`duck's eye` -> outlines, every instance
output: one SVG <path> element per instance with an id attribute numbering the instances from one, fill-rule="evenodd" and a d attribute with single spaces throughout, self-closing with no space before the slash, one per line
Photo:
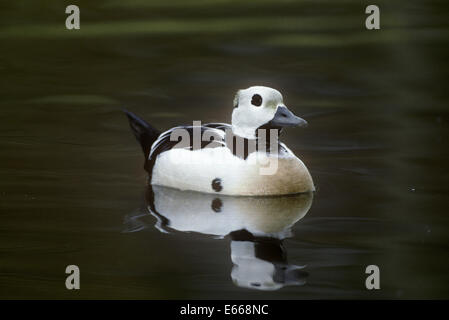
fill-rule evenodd
<path id="1" fill-rule="evenodd" d="M 258 94 L 256 94 L 252 96 L 252 98 L 251 103 L 255 106 L 261 106 L 262 102 L 262 97 Z"/>

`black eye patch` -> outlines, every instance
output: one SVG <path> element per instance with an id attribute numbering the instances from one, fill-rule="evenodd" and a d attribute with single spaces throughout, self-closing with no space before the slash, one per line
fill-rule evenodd
<path id="1" fill-rule="evenodd" d="M 262 97 L 258 94 L 256 94 L 252 96 L 252 98 L 251 103 L 256 106 L 261 106 L 262 102 Z"/>

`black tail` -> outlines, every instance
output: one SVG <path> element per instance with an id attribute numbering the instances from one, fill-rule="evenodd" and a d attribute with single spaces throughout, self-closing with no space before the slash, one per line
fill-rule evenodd
<path id="1" fill-rule="evenodd" d="M 140 144 L 144 153 L 146 159 L 148 159 L 149 151 L 150 153 L 151 146 L 161 133 L 160 131 L 154 128 L 148 123 L 133 113 L 126 110 L 123 110 L 126 114 L 128 118 L 131 128 L 137 140 Z"/>

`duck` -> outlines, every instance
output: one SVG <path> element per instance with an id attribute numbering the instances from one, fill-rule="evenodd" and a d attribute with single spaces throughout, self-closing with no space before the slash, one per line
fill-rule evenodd
<path id="1" fill-rule="evenodd" d="M 263 86 L 253 86 L 245 89 L 238 90 L 233 99 L 232 123 L 211 123 L 203 124 L 199 121 L 193 121 L 192 125 L 178 126 L 162 132 L 132 112 L 125 110 L 132 132 L 142 148 L 145 157 L 144 168 L 148 173 L 149 184 L 184 190 L 234 196 L 271 196 L 315 192 L 315 186 L 310 173 L 305 165 L 279 138 L 280 133 L 287 127 L 307 127 L 307 121 L 293 114 L 284 103 L 282 94 L 276 89 Z"/>

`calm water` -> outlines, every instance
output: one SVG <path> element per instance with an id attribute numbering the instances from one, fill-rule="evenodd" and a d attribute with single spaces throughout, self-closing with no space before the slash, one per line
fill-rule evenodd
<path id="1" fill-rule="evenodd" d="M 206 0 L 180 1 L 106 0 L 93 2 L 81 1 L 81 31 L 65 30 L 65 4 L 46 1 L 18 1 L 0 5 L 0 298 L 144 298 L 263 298 L 288 299 L 335 298 L 448 298 L 448 160 L 448 29 L 447 10 L 444 1 L 376 1 L 381 8 L 381 31 L 364 30 L 364 4 L 359 1 L 257 1 Z M 310 123 L 307 129 L 290 129 L 283 133 L 283 141 L 307 164 L 318 188 L 313 197 L 261 200 L 222 198 L 219 204 L 207 195 L 183 193 L 172 190 L 147 190 L 141 152 L 120 109 L 126 107 L 161 129 L 198 120 L 205 122 L 229 122 L 235 90 L 257 84 L 274 87 L 283 92 L 287 106 Z M 381 267 L 381 291 L 365 290 L 365 267 L 371 263 Z M 65 290 L 65 266 L 75 264 L 81 268 L 81 291 Z M 156 202 L 160 215 L 152 215 L 148 206 Z M 234 232 L 243 227 L 250 232 Z"/>

